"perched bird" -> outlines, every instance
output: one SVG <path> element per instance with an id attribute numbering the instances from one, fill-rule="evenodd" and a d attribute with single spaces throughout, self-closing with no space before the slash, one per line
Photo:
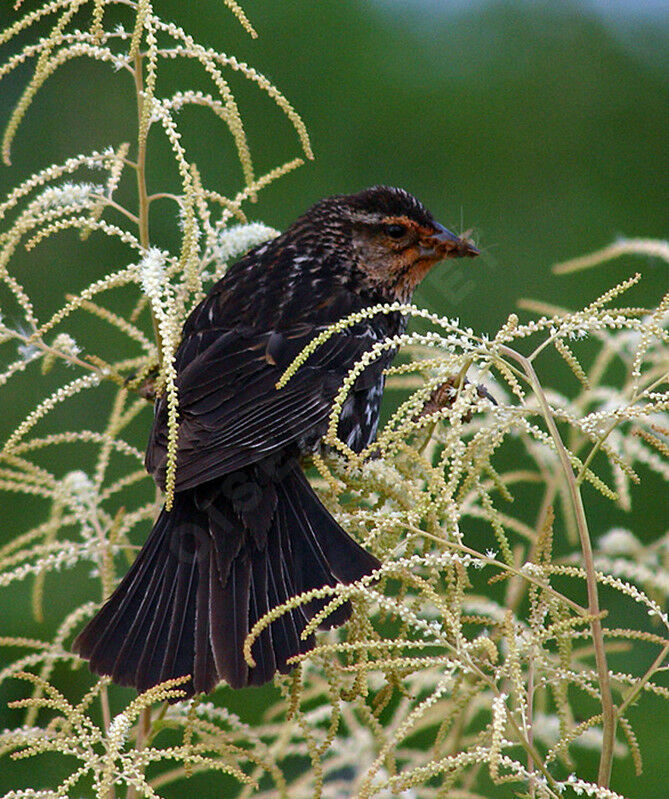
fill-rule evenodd
<path id="1" fill-rule="evenodd" d="M 299 639 L 309 620 L 325 607 L 327 600 L 314 600 L 281 615 L 258 636 L 251 650 L 256 666 L 249 667 L 243 655 L 243 641 L 258 619 L 293 596 L 312 589 L 356 581 L 379 566 L 379 562 L 344 531 L 321 503 L 301 470 L 300 459 L 318 448 L 338 389 L 354 364 L 376 343 L 405 330 L 407 319 L 399 313 L 379 314 L 346 328 L 315 350 L 283 389 L 275 387 L 284 370 L 313 338 L 330 325 L 352 313 L 384 302 L 407 301 L 430 268 L 443 258 L 478 255 L 474 245 L 445 229 L 415 197 L 400 188 L 377 186 L 356 194 L 320 200 L 279 237 L 253 249 L 229 269 L 187 319 L 176 355 L 179 430 L 174 508 L 161 512 L 143 548 L 115 592 L 75 640 L 73 649 L 89 661 L 92 671 L 142 691 L 168 678 L 192 675 L 184 687 L 188 695 L 211 691 L 221 679 L 234 688 L 261 684 L 290 669 L 289 658 L 314 648 L 314 637 Z M 358 377 L 343 406 L 337 434 L 356 452 L 375 440 L 386 368 L 395 354 L 389 350 Z M 155 418 L 146 454 L 146 467 L 161 488 L 165 486 L 167 454 L 167 403 L 164 396 L 156 401 Z M 320 627 L 328 628 L 345 623 L 352 610 L 347 602 L 327 617 Z"/>

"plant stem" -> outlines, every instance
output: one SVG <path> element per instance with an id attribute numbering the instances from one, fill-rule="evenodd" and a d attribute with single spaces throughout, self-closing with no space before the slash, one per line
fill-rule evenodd
<path id="1" fill-rule="evenodd" d="M 521 365 L 540 405 L 550 434 L 555 444 L 565 477 L 573 509 L 574 509 L 585 567 L 589 614 L 592 616 L 591 627 L 596 665 L 601 693 L 603 738 L 598 777 L 598 784 L 608 788 L 611 774 L 616 723 L 616 713 L 612 698 L 608 667 L 601 624 L 597 585 L 593 553 L 581 494 L 567 453 L 540 382 L 530 361 L 515 350 L 502 345 L 499 349 L 500 353 L 514 360 Z"/>
<path id="2" fill-rule="evenodd" d="M 147 136 L 144 130 L 144 115 L 143 78 L 142 57 L 139 51 L 134 58 L 134 78 L 136 91 L 138 118 L 138 147 L 136 169 L 138 196 L 138 224 L 140 244 L 145 251 L 150 247 L 149 225 L 149 201 L 146 183 L 146 142 Z M 158 321 L 152 311 L 151 313 L 154 335 L 158 350 L 159 362 L 162 362 L 162 339 L 159 328 Z"/>
<path id="3" fill-rule="evenodd" d="M 159 199 L 170 199 L 181 205 L 182 197 L 168 192 L 159 192 L 153 194 L 147 198 L 149 203 Z"/>
<path id="4" fill-rule="evenodd" d="M 21 341 L 28 346 L 33 346 L 52 356 L 66 360 L 69 364 L 74 364 L 84 369 L 95 372 L 100 372 L 100 367 L 83 360 L 74 355 L 55 348 L 45 343 L 41 337 L 35 338 L 35 334 L 28 336 L 14 330 L 7 331 L 9 337 L 15 338 Z M 6 330 L 2 330 L 3 336 Z"/>
<path id="5" fill-rule="evenodd" d="M 104 729 L 106 734 L 108 733 L 111 722 L 111 716 L 108 695 L 106 684 L 101 690 L 100 695 L 101 708 L 102 712 Z M 114 787 L 110 786 L 107 796 L 107 799 L 116 799 L 116 795 Z"/>
<path id="6" fill-rule="evenodd" d="M 534 733 L 532 721 L 533 717 L 534 679 L 534 661 L 531 661 L 528 666 L 527 702 L 526 715 L 527 740 L 530 745 L 534 747 Z M 534 770 L 534 761 L 530 752 L 528 750 L 528 762 L 527 767 L 530 775 L 529 782 L 529 790 L 531 798 L 534 799 L 536 792 L 535 782 L 533 774 Z"/>
<path id="7" fill-rule="evenodd" d="M 91 194 L 92 198 L 96 198 L 109 207 L 114 209 L 122 214 L 134 224 L 139 225 L 139 218 L 109 197 L 102 195 Z"/>
<path id="8" fill-rule="evenodd" d="M 136 169 L 138 190 L 139 210 L 138 218 L 139 236 L 141 246 L 148 249 L 149 243 L 148 195 L 146 187 L 146 136 L 142 133 L 144 110 L 143 83 L 142 58 L 138 52 L 134 59 L 134 75 L 136 91 L 139 130 L 138 137 L 138 148 Z"/>
<path id="9" fill-rule="evenodd" d="M 589 615 L 590 611 L 583 608 L 568 597 L 562 594 L 545 582 L 521 570 L 495 558 L 489 557 L 478 551 L 461 544 L 436 537 L 417 527 L 407 523 L 405 528 L 435 541 L 444 546 L 459 550 L 475 557 L 490 565 L 497 567 L 515 576 L 521 577 L 526 581 L 550 593 L 573 610 L 580 616 Z"/>
<path id="10" fill-rule="evenodd" d="M 616 714 L 616 718 L 621 718 L 628 706 L 635 701 L 644 686 L 658 669 L 669 652 L 669 645 L 666 645 L 644 675 L 638 681 L 630 690 L 625 699 L 617 709 Z"/>
<path id="11" fill-rule="evenodd" d="M 152 727 L 151 710 L 151 706 L 142 708 L 137 723 L 137 733 L 135 741 L 135 748 L 136 752 L 141 752 L 145 746 Z M 137 799 L 137 792 L 135 786 L 130 786 L 126 794 L 126 799 Z"/>

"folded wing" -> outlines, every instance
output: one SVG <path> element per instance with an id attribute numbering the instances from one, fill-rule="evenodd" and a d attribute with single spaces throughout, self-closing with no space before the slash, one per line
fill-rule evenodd
<path id="1" fill-rule="evenodd" d="M 378 339 L 371 326 L 359 325 L 331 337 L 315 351 L 283 388 L 277 389 L 276 384 L 286 368 L 308 343 L 322 331 L 322 327 L 301 324 L 286 331 L 255 332 L 241 326 L 226 330 L 207 329 L 196 333 L 183 342 L 177 354 L 179 409 L 179 429 L 176 490 L 184 490 L 256 462 L 305 437 L 315 440 L 324 433 L 334 397 L 351 367 Z M 158 405 L 146 457 L 146 467 L 162 487 L 165 480 L 167 440 L 167 403 L 163 397 Z M 379 364 L 368 368 L 353 387 L 355 391 L 365 390 L 370 383 L 378 378 Z"/>

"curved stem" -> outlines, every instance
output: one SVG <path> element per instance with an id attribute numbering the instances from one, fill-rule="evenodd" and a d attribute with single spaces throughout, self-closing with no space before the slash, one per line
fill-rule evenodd
<path id="1" fill-rule="evenodd" d="M 601 622 L 594 560 L 585 511 L 579 488 L 568 456 L 541 384 L 530 361 L 515 350 L 502 345 L 499 349 L 500 353 L 520 364 L 538 400 L 550 434 L 554 442 L 566 481 L 576 519 L 586 574 L 586 582 L 588 601 L 588 612 L 592 617 L 591 628 L 596 665 L 601 693 L 603 738 L 598 777 L 598 784 L 608 788 L 611 774 L 616 723 L 616 714 L 612 696 Z"/>
<path id="2" fill-rule="evenodd" d="M 171 193 L 165 192 L 159 192 L 155 193 L 148 197 L 148 202 L 150 203 L 156 200 L 161 199 L 169 199 L 181 204 L 183 197 Z"/>

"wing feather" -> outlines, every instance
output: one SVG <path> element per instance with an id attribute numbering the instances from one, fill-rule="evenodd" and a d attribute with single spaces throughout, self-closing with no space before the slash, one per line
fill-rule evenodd
<path id="1" fill-rule="evenodd" d="M 179 431 L 176 490 L 184 490 L 255 462 L 283 448 L 311 432 L 315 438 L 323 434 L 336 392 L 352 366 L 378 339 L 371 326 L 362 324 L 332 336 L 309 357 L 285 387 L 277 390 L 276 383 L 294 358 L 323 328 L 301 324 L 292 330 L 255 332 L 243 327 L 218 331 L 218 335 L 196 333 L 197 342 L 185 341 L 177 352 L 179 409 Z M 160 485 L 164 485 L 166 467 L 167 433 L 167 406 L 164 398 L 159 401 L 145 464 Z M 184 352 L 191 358 L 186 364 Z"/>

